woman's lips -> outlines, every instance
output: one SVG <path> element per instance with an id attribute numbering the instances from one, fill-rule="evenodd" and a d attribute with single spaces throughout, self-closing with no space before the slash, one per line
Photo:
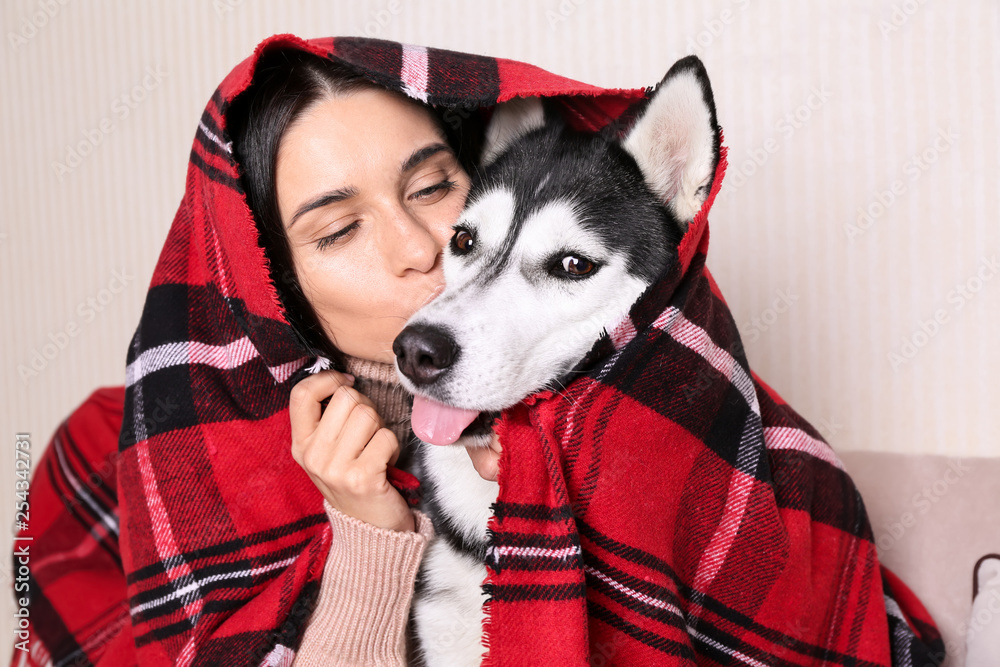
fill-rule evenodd
<path id="1" fill-rule="evenodd" d="M 446 285 L 444 284 L 440 284 L 432 291 L 421 305 L 420 308 L 422 308 L 428 304 L 440 295 L 445 289 Z"/>

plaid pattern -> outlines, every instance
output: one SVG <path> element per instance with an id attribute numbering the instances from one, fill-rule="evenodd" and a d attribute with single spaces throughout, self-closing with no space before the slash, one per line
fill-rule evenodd
<path id="1" fill-rule="evenodd" d="M 709 197 L 682 240 L 678 261 L 634 303 L 628 315 L 588 353 L 562 391 L 541 390 L 504 413 L 495 427 L 504 446 L 500 461 L 499 495 L 489 527 L 486 640 L 491 648 L 483 665 L 532 665 L 540 654 L 553 664 L 671 665 L 931 665 L 943 658 L 943 644 L 930 616 L 905 585 L 879 563 L 863 501 L 837 457 L 818 432 L 749 369 L 734 320 L 705 265 L 709 237 L 707 216 L 727 168 L 724 149 Z"/>
<path id="2" fill-rule="evenodd" d="M 31 655 L 15 650 L 11 664 L 190 665 L 291 665 L 308 620 L 332 537 L 319 492 L 291 456 L 288 399 L 295 382 L 326 365 L 298 345 L 282 312 L 238 178 L 224 114 L 234 98 L 248 86 L 261 51 L 286 46 L 345 61 L 384 86 L 431 104 L 451 106 L 459 119 L 515 96 L 554 95 L 573 127 L 620 135 L 648 98 L 649 89 L 604 90 L 513 61 L 355 36 L 307 40 L 277 34 L 265 40 L 218 86 L 200 120 L 190 156 L 187 187 L 155 269 L 139 324 L 127 354 L 126 386 L 99 390 L 59 428 L 32 481 Z M 635 308 L 625 325 L 597 344 L 585 363 L 591 368 L 561 396 L 537 394 L 504 414 L 500 424 L 505 445 L 496 518 L 491 521 L 489 664 L 579 664 L 606 655 L 605 664 L 810 664 L 820 662 L 898 664 L 940 644 L 933 622 L 901 582 L 879 567 L 861 500 L 821 437 L 748 370 L 731 318 L 703 265 L 707 241 L 706 207 L 683 242 L 682 263 Z M 390 468 L 390 479 L 412 505 L 418 503 L 419 483 L 412 475 Z M 677 392 L 697 381 L 697 400 Z"/>

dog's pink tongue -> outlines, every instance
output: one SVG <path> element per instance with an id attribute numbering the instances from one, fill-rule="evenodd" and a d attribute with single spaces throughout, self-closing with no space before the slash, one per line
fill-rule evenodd
<path id="1" fill-rule="evenodd" d="M 479 411 L 451 407 L 432 400 L 419 395 L 414 395 L 411 417 L 411 425 L 414 433 L 423 441 L 437 445 L 449 445 L 456 441 L 462 432 L 478 415 Z"/>

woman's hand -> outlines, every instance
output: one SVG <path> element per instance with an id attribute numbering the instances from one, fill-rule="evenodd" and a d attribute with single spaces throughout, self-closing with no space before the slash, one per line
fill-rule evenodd
<path id="1" fill-rule="evenodd" d="M 477 472 L 485 479 L 489 481 L 496 481 L 498 470 L 498 463 L 502 449 L 497 435 L 494 433 L 489 447 L 466 447 L 468 453 Z"/>
<path id="2" fill-rule="evenodd" d="M 329 503 L 343 513 L 380 528 L 402 531 L 415 531 L 414 517 L 405 499 L 387 480 L 387 466 L 397 461 L 400 453 L 398 439 L 392 431 L 385 427 L 371 400 L 352 387 L 353 378 L 333 370 L 326 370 L 303 379 L 292 388 L 289 405 L 292 441 L 292 456 L 303 468 Z M 322 411 L 321 400 L 331 397 L 326 409 Z"/>

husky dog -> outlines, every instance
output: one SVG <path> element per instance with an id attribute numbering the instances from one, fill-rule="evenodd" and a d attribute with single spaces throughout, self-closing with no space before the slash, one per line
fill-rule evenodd
<path id="1" fill-rule="evenodd" d="M 596 341 L 617 324 L 643 292 L 675 261 L 680 238 L 709 193 L 719 157 L 720 134 L 710 85 L 702 61 L 692 55 L 674 63 L 622 138 L 612 131 L 595 134 L 572 131 L 549 101 L 536 97 L 518 98 L 497 105 L 487 127 L 481 163 L 443 259 L 445 291 L 412 316 L 392 345 L 401 382 L 414 396 L 411 424 L 421 442 L 414 456 L 424 490 L 424 506 L 438 533 L 427 549 L 415 587 L 412 611 L 418 651 L 429 667 L 479 665 L 485 648 L 481 645 L 488 521 L 500 487 L 477 474 L 464 446 L 489 446 L 495 416 L 535 391 L 562 387 Z"/>

